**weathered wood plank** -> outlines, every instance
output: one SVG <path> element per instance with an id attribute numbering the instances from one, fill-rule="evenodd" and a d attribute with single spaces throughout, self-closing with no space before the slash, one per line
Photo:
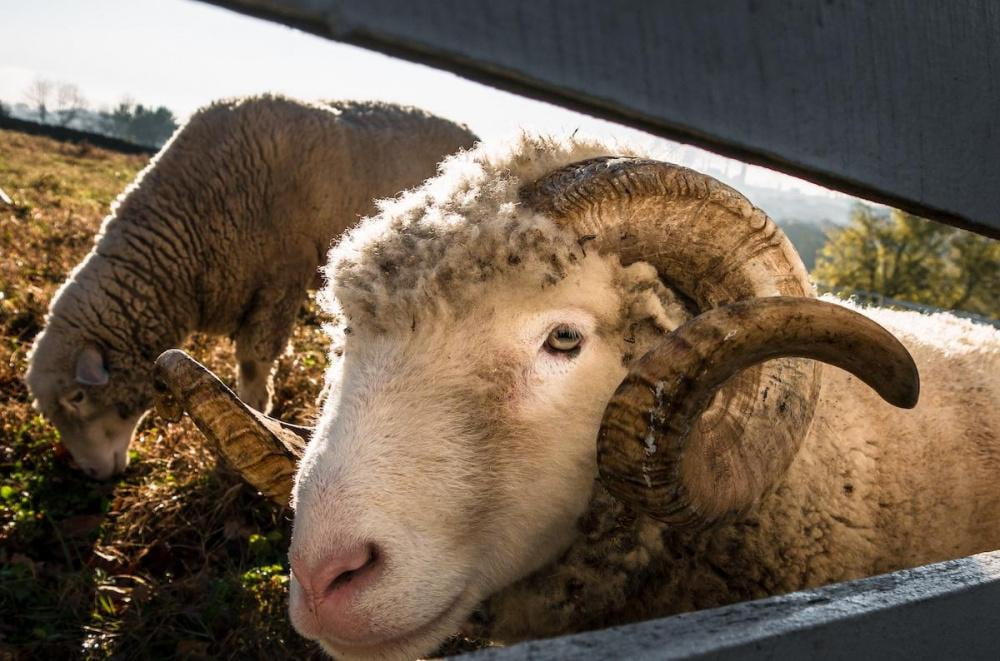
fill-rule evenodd
<path id="1" fill-rule="evenodd" d="M 990 0 L 939 2 L 932 0 L 710 0 L 704 2 L 624 0 L 513 0 L 473 3 L 459 0 L 212 0 L 215 4 L 283 22 L 325 36 L 452 70 L 468 77 L 678 139 L 993 236 L 1000 235 L 1000 131 L 996 126 L 1000 95 L 1000 4 Z"/>
<path id="2" fill-rule="evenodd" d="M 530 659 L 537 661 L 569 659 L 711 659 L 749 661 L 772 659 L 898 659 L 911 661 L 949 659 L 997 659 L 1000 655 L 1000 552 L 992 552 L 813 590 L 604 630 L 488 650 L 463 657 L 478 660 Z"/>

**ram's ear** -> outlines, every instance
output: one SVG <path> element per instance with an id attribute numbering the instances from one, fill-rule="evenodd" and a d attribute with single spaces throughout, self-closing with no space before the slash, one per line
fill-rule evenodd
<path id="1" fill-rule="evenodd" d="M 91 345 L 84 348 L 77 357 L 75 368 L 75 380 L 80 384 L 90 386 L 105 386 L 109 380 L 109 374 L 106 368 L 103 356 L 99 349 Z"/>

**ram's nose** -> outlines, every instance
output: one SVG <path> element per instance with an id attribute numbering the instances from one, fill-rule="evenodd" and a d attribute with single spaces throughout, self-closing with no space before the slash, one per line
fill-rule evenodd
<path id="1" fill-rule="evenodd" d="M 305 638 L 331 638 L 347 641 L 366 641 L 372 636 L 371 619 L 360 609 L 360 595 L 376 583 L 384 565 L 384 558 L 373 543 L 359 543 L 325 555 L 314 561 L 309 560 L 301 554 L 293 553 L 291 560 L 292 580 L 290 599 L 290 613 L 293 625 Z"/>

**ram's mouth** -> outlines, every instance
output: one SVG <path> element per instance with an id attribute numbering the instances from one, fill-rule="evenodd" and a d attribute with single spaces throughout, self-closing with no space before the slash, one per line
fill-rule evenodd
<path id="1" fill-rule="evenodd" d="M 346 641 L 330 637 L 321 638 L 316 641 L 331 655 L 346 655 L 351 658 L 392 658 L 394 650 L 399 656 L 428 653 L 441 643 L 448 634 L 453 632 L 449 630 L 438 632 L 437 630 L 447 623 L 455 614 L 462 610 L 468 609 L 476 602 L 471 597 L 471 587 L 467 586 L 456 595 L 443 610 L 429 620 L 413 629 L 381 639 L 366 641 Z M 457 630 L 458 622 L 453 626 Z"/>

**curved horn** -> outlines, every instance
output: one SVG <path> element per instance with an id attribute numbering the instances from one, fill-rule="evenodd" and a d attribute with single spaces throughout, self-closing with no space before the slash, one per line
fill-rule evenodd
<path id="1" fill-rule="evenodd" d="M 704 435 L 692 437 L 688 434 L 720 386 L 741 370 L 769 359 L 794 356 L 827 362 L 853 373 L 895 406 L 911 408 L 917 404 L 920 377 L 909 353 L 890 333 L 867 317 L 832 303 L 792 297 L 772 297 L 741 302 L 705 312 L 666 336 L 636 364 L 608 404 L 598 440 L 598 460 L 602 481 L 610 492 L 656 518 L 680 526 L 714 521 L 747 507 L 766 486 L 760 478 L 784 470 L 782 455 L 772 447 L 753 448 Z M 787 412 L 778 392 L 759 411 L 773 420 L 781 420 Z"/>
<path id="2" fill-rule="evenodd" d="M 589 245 L 607 253 L 617 253 L 623 266 L 642 260 L 654 265 L 664 283 L 683 295 L 700 313 L 736 302 L 765 297 L 813 297 L 812 288 L 798 254 L 772 220 L 733 189 L 687 168 L 645 159 L 607 156 L 581 161 L 556 170 L 521 188 L 520 197 L 523 204 L 573 230 L 580 237 L 596 237 Z M 781 478 L 793 459 L 813 417 L 820 386 L 821 364 L 798 359 L 782 358 L 742 369 L 715 391 L 714 402 L 695 420 L 689 420 L 686 447 L 718 449 L 762 457 L 747 464 L 719 461 L 713 484 L 744 484 L 722 501 L 732 511 L 743 511 Z M 667 471 L 644 475 L 642 462 L 604 467 L 610 456 L 619 456 L 605 450 L 598 459 L 602 476 L 632 470 L 632 478 L 651 491 L 649 497 L 638 497 L 639 489 L 619 490 L 619 495 L 672 521 L 694 525 L 722 516 L 701 491 L 677 488 L 677 476 Z M 617 407 L 605 415 L 633 415 L 634 421 L 616 418 L 614 424 L 624 429 L 640 430 L 654 411 L 636 406 L 627 410 Z M 682 501 L 670 501 L 669 509 L 684 512 L 676 518 L 653 505 L 658 498 L 676 491 Z M 650 446 L 667 447 L 667 441 L 656 436 L 662 431 L 654 423 Z M 782 403 L 781 416 L 771 414 L 776 401 Z"/>
<path id="3" fill-rule="evenodd" d="M 155 383 L 157 391 L 156 411 L 169 420 L 176 421 L 185 409 L 199 429 L 242 477 L 264 495 L 278 503 L 287 506 L 289 502 L 297 461 L 302 455 L 311 430 L 279 421 L 258 412 L 245 404 L 209 370 L 182 351 L 174 349 L 163 352 L 155 362 Z"/>

